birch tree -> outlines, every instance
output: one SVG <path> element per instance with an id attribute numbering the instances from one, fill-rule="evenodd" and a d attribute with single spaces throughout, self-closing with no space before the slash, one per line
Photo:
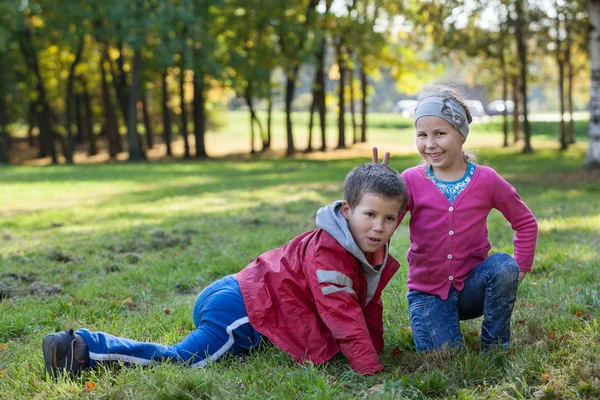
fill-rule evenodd
<path id="1" fill-rule="evenodd" d="M 589 34 L 589 53 L 591 64 L 590 110 L 590 118 L 588 127 L 589 143 L 586 162 L 586 167 L 591 168 L 600 168 L 600 0 L 589 0 L 588 6 L 589 8 L 589 23 L 590 27 Z"/>

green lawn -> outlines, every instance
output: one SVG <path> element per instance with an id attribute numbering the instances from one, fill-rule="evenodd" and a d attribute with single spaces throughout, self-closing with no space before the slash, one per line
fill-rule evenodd
<path id="1" fill-rule="evenodd" d="M 467 350 L 422 356 L 415 354 L 405 298 L 407 231 L 405 220 L 392 240 L 392 252 L 403 266 L 384 293 L 386 350 L 381 358 L 387 371 L 371 378 L 354 374 L 342 356 L 323 366 L 295 365 L 286 355 L 274 348 L 262 348 L 249 356 L 215 364 L 199 371 L 171 364 L 148 368 L 121 368 L 117 365 L 85 373 L 81 380 L 44 381 L 42 374 L 41 340 L 46 333 L 71 327 L 107 331 L 118 335 L 168 344 L 177 342 L 192 330 L 191 308 L 198 292 L 217 278 L 240 270 L 262 252 L 281 245 L 299 233 L 313 228 L 317 208 L 341 197 L 343 176 L 354 166 L 365 162 L 370 144 L 394 149 L 390 165 L 400 171 L 419 162 L 412 149 L 411 125 L 389 116 L 374 117 L 369 146 L 364 144 L 353 159 L 351 153 L 326 153 L 330 157 L 345 156 L 335 160 L 298 159 L 262 159 L 246 161 L 169 162 L 146 164 L 115 164 L 45 167 L 3 167 L 0 171 L 0 398 L 186 398 L 315 398 L 461 398 L 531 398 L 534 392 L 545 391 L 548 398 L 600 398 L 600 174 L 580 171 L 585 157 L 585 141 L 560 154 L 553 141 L 555 125 L 537 127 L 533 155 L 519 155 L 519 148 L 501 149 L 497 122 L 473 127 L 468 143 L 479 149 L 480 162 L 495 168 L 514 185 L 540 221 L 540 236 L 534 271 L 521 285 L 513 319 L 513 340 L 509 354 L 480 355 L 477 349 L 480 320 L 462 324 Z M 497 211 L 489 216 L 489 229 L 494 251 L 512 252 L 512 230 Z M 85 393 L 85 382 L 95 382 L 94 392 Z"/>

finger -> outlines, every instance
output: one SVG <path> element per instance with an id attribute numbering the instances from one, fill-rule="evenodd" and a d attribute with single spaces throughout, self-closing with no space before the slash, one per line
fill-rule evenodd
<path id="1" fill-rule="evenodd" d="M 389 159 L 390 157 L 390 153 L 388 152 L 386 152 L 383 158 L 382 165 L 387 166 L 388 166 Z"/>
<path id="2" fill-rule="evenodd" d="M 372 150 L 372 161 L 373 163 L 377 163 L 379 162 L 378 157 L 378 151 L 377 147 L 373 147 Z"/>

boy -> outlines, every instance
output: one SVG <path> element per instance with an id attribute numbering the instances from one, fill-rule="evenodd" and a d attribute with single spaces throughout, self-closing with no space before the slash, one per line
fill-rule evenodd
<path id="1" fill-rule="evenodd" d="M 257 346 L 263 336 L 298 362 L 308 360 L 316 364 L 327 362 L 341 349 L 355 371 L 366 376 L 384 370 L 377 356 L 384 348 L 381 292 L 400 266 L 388 253 L 388 242 L 396 228 L 399 214 L 406 204 L 407 192 L 404 182 L 398 173 L 384 165 L 370 163 L 355 168 L 347 175 L 344 185 L 344 200 L 322 208 L 317 213 L 317 229 L 300 235 L 282 247 L 264 253 L 240 272 L 215 282 L 201 292 L 195 303 L 193 317 L 196 330 L 174 346 L 140 342 L 117 337 L 103 332 L 91 332 L 85 329 L 64 331 L 47 335 L 42 344 L 46 372 L 53 376 L 62 371 L 74 374 L 104 361 L 122 361 L 129 364 L 147 365 L 166 360 L 187 363 L 194 367 L 202 367 L 208 362 L 230 354 L 244 354 Z"/>

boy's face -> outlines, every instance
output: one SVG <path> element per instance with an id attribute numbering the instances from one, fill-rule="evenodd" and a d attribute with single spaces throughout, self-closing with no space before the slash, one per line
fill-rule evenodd
<path id="1" fill-rule="evenodd" d="M 358 204 L 353 209 L 345 200 L 342 206 L 342 214 L 348 222 L 349 229 L 355 241 L 361 250 L 366 253 L 374 252 L 386 244 L 393 234 L 396 228 L 398 216 L 400 212 L 401 204 L 400 200 L 388 199 L 373 193 L 366 193 Z"/>

